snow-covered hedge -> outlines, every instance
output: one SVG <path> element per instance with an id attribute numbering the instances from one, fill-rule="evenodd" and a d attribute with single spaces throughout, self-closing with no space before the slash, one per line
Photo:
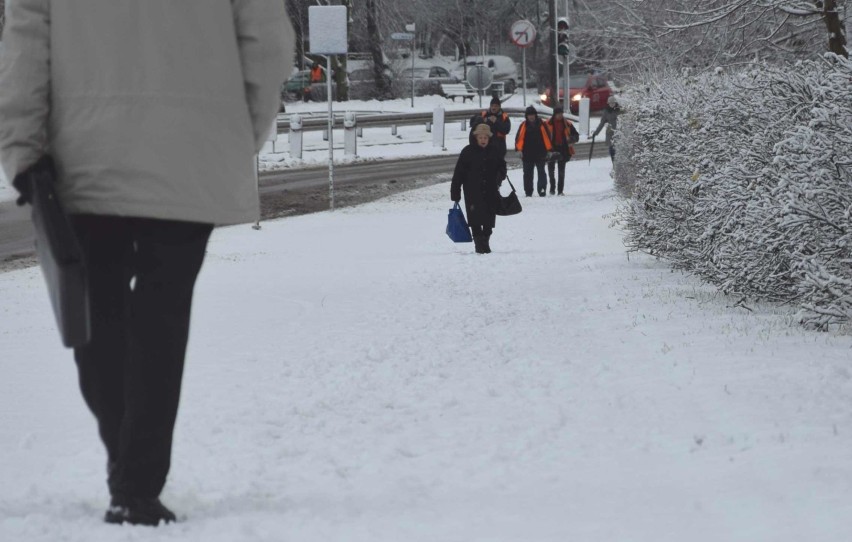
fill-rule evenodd
<path id="1" fill-rule="evenodd" d="M 852 321 L 852 61 L 829 54 L 823 59 L 786 66 L 755 66 L 730 74 L 721 72 L 696 76 L 671 77 L 628 92 L 619 125 L 615 176 L 617 185 L 628 197 L 618 211 L 618 222 L 625 228 L 628 247 L 669 259 L 675 267 L 697 274 L 731 295 L 792 303 L 800 307 L 799 316 L 804 324 L 823 329 Z"/>

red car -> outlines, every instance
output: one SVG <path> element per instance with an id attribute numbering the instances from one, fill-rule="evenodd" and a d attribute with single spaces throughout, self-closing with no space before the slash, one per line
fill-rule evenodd
<path id="1" fill-rule="evenodd" d="M 606 108 L 608 97 L 612 94 L 612 90 L 604 76 L 592 74 L 585 74 L 583 75 L 571 75 L 570 78 L 571 113 L 578 114 L 579 100 L 584 97 L 590 98 L 590 111 L 596 111 Z M 546 88 L 545 93 L 540 96 L 542 105 L 551 106 L 551 88 Z M 559 97 L 561 103 L 564 95 L 564 89 L 560 88 Z"/>

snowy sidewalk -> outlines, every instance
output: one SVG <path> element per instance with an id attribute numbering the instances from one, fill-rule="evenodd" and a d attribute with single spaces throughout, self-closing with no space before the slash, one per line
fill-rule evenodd
<path id="1" fill-rule="evenodd" d="M 171 475 L 162 499 L 188 520 L 158 530 L 109 527 L 100 521 L 107 500 L 103 455 L 93 421 L 80 400 L 71 354 L 60 349 L 38 268 L 0 274 L 0 540 L 37 542 L 138 540 L 415 542 L 528 541 L 673 542 L 844 541 L 852 528 L 852 338 L 804 331 L 773 307 L 731 308 L 725 298 L 647 256 L 626 257 L 619 233 L 605 216 L 615 209 L 608 160 L 569 162 L 567 197 L 522 198 L 523 214 L 498 220 L 490 255 L 476 256 L 470 245 L 452 245 L 443 232 L 450 203 L 447 183 L 357 207 L 266 222 L 260 232 L 244 226 L 216 230 L 199 282 Z M 522 185 L 520 172 L 512 172 L 515 187 Z"/>

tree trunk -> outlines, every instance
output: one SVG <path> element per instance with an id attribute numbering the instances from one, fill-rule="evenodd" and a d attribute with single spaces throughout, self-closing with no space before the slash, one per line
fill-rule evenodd
<path id="1" fill-rule="evenodd" d="M 390 93 L 389 82 L 386 78 L 384 73 L 386 67 L 384 61 L 382 46 L 383 46 L 383 40 L 380 35 L 378 27 L 378 13 L 377 8 L 378 0 L 366 0 L 367 20 L 367 30 L 368 34 L 371 38 L 369 41 L 370 52 L 373 64 L 373 74 L 378 97 L 383 98 L 390 98 Z"/>
<path id="2" fill-rule="evenodd" d="M 349 101 L 348 92 L 347 67 L 347 56 L 342 54 L 332 55 L 331 66 L 333 74 L 334 82 L 336 86 L 336 97 L 337 101 Z"/>
<path id="3" fill-rule="evenodd" d="M 307 33 L 304 27 L 304 15 L 301 8 L 295 0 L 287 0 L 286 5 L 291 22 L 295 32 L 296 44 L 296 52 L 297 60 L 296 65 L 302 70 L 306 69 L 304 60 L 305 56 L 304 43 L 305 34 Z"/>
<path id="4" fill-rule="evenodd" d="M 349 97 L 347 66 L 347 55 L 334 55 L 331 64 L 332 64 L 334 80 L 336 84 L 338 101 L 348 101 Z M 351 0 L 342 0 L 341 5 L 345 6 L 347 10 L 347 50 L 349 49 L 348 42 L 351 35 L 351 25 L 350 21 L 352 20 L 350 13 L 352 9 Z"/>
<path id="5" fill-rule="evenodd" d="M 829 35 L 829 50 L 833 53 L 848 58 L 847 41 L 844 35 L 842 22 L 838 11 L 837 0 L 824 0 L 823 5 L 823 16 Z"/>

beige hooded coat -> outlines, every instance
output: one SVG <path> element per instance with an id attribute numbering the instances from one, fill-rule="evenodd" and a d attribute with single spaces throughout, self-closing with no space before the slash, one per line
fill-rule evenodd
<path id="1" fill-rule="evenodd" d="M 292 68 L 294 35 L 282 0 L 6 0 L 6 23 L 0 55 L 0 162 L 9 181 L 48 151 L 55 158 L 59 171 L 59 195 L 68 212 L 155 218 L 225 224 L 254 221 L 259 217 L 254 158 L 269 134 L 280 105 L 280 87 Z"/>

